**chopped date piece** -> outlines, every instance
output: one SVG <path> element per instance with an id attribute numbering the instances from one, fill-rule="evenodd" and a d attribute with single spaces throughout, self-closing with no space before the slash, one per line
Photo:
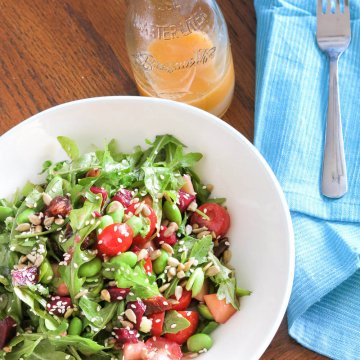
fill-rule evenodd
<path id="1" fill-rule="evenodd" d="M 35 266 L 28 266 L 30 267 L 21 268 L 23 269 L 12 270 L 11 274 L 12 276 L 12 282 L 14 286 L 24 286 L 33 285 L 37 284 L 38 280 L 38 268 Z"/>
<path id="2" fill-rule="evenodd" d="M 2 349 L 16 334 L 16 324 L 15 320 L 8 316 L 9 317 L 7 317 L 0 321 L 0 349 Z"/>
<path id="3" fill-rule="evenodd" d="M 94 169 L 90 169 L 86 174 L 86 177 L 97 177 L 101 174 L 101 170 L 97 168 L 92 168 Z"/>
<path id="4" fill-rule="evenodd" d="M 134 329 L 133 330 L 125 328 L 118 328 L 116 329 L 114 328 L 115 337 L 117 341 L 118 344 L 123 345 L 127 343 L 136 343 L 139 341 L 138 338 L 138 331 Z"/>
<path id="5" fill-rule="evenodd" d="M 109 292 L 110 296 L 110 302 L 119 301 L 125 300 L 126 296 L 129 294 L 130 290 L 130 288 L 120 288 L 113 286 L 115 287 L 108 287 L 107 290 Z"/>
<path id="6" fill-rule="evenodd" d="M 135 301 L 129 302 L 127 304 L 127 309 L 131 309 L 134 313 L 136 317 L 136 328 L 139 329 L 141 324 L 142 318 L 146 310 L 146 306 L 143 301 L 141 301 L 140 299 Z"/>
<path id="7" fill-rule="evenodd" d="M 112 201 L 119 201 L 125 208 L 129 206 L 133 198 L 132 191 L 125 189 L 121 189 L 113 196 Z"/>
<path id="8" fill-rule="evenodd" d="M 46 216 L 50 217 L 53 216 L 60 216 L 64 218 L 69 215 L 69 214 L 72 209 L 71 203 L 68 197 L 64 196 L 56 196 L 56 197 L 52 199 L 45 212 Z"/>
<path id="9" fill-rule="evenodd" d="M 196 200 L 196 196 L 188 193 L 182 190 L 180 190 L 178 194 L 178 199 L 177 204 L 181 212 L 184 212 L 192 202 Z"/>
<path id="10" fill-rule="evenodd" d="M 71 299 L 70 297 L 60 296 L 52 296 L 46 306 L 47 311 L 52 315 L 63 316 L 66 312 L 68 310 L 72 307 Z"/>
<path id="11" fill-rule="evenodd" d="M 151 298 L 145 299 L 143 299 L 144 304 L 146 305 L 146 309 L 145 314 L 146 316 L 151 314 L 158 313 L 168 310 L 172 309 L 172 305 L 168 302 L 166 298 L 162 296 L 156 296 Z"/>
<path id="12" fill-rule="evenodd" d="M 214 246 L 214 254 L 217 258 L 221 258 L 221 257 L 225 251 L 225 250 L 229 249 L 230 243 L 229 244 L 229 240 L 227 237 L 223 237 L 218 240 L 218 245 L 216 246 Z"/>

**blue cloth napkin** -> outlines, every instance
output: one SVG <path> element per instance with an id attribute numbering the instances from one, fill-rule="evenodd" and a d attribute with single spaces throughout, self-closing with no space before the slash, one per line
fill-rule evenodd
<path id="1" fill-rule="evenodd" d="M 316 0 L 255 0 L 257 19 L 257 68 L 256 91 L 255 144 L 269 163 L 279 180 L 286 195 L 291 212 L 295 234 L 296 252 L 296 266 L 293 290 L 288 309 L 288 323 L 290 335 L 304 346 L 334 359 L 360 359 L 360 60 L 360 0 L 350 0 L 352 40 L 350 46 L 340 59 L 339 67 L 341 108 L 349 185 L 349 192 L 342 199 L 330 200 L 320 194 L 320 184 L 328 90 L 328 62 L 326 57 L 318 48 L 316 42 Z"/>

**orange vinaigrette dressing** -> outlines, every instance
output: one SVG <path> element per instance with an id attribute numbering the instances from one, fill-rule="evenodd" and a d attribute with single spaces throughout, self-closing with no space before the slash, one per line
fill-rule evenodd
<path id="1" fill-rule="evenodd" d="M 232 58 L 229 47 L 229 54 L 224 54 L 224 58 L 230 59 L 227 63 L 216 67 L 214 56 L 216 49 L 207 35 L 199 30 L 188 35 L 170 40 L 153 40 L 149 46 L 146 54 L 142 54 L 137 60 L 138 65 L 142 66 L 147 71 L 141 72 L 134 71 L 135 78 L 140 95 L 168 98 L 195 106 L 219 116 L 225 113 L 231 102 L 234 90 L 235 78 Z"/>

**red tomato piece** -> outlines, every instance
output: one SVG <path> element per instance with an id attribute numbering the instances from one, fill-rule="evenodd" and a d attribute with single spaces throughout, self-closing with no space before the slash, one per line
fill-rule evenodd
<path id="1" fill-rule="evenodd" d="M 144 342 L 139 342 L 137 343 L 127 343 L 124 345 L 123 352 L 123 360 L 142 360 L 144 355 L 145 353 L 146 355 L 146 346 Z"/>
<path id="2" fill-rule="evenodd" d="M 150 258 L 147 258 L 144 264 L 144 268 L 146 273 L 149 275 L 153 274 L 152 273 L 152 262 Z"/>
<path id="3" fill-rule="evenodd" d="M 209 217 L 209 220 L 205 219 L 199 213 L 194 212 L 190 220 L 191 225 L 197 224 L 201 227 L 206 226 L 209 231 L 214 231 L 217 236 L 221 236 L 225 235 L 228 230 L 230 226 L 230 217 L 228 211 L 222 206 L 218 204 L 214 203 L 206 203 L 197 208 Z"/>
<path id="4" fill-rule="evenodd" d="M 133 238 L 133 232 L 131 228 L 128 224 L 124 224 L 114 223 L 104 228 L 102 232 L 98 235 L 97 240 L 97 249 L 103 254 L 110 256 L 115 256 L 119 254 L 128 250 L 132 244 Z"/>
<path id="5" fill-rule="evenodd" d="M 170 333 L 168 333 L 164 335 L 166 339 L 173 341 L 181 345 L 186 342 L 188 338 L 192 335 L 193 335 L 196 330 L 198 325 L 199 317 L 198 313 L 195 311 L 179 311 L 178 313 L 180 314 L 190 322 L 190 326 L 189 327 L 174 334 Z"/>
<path id="6" fill-rule="evenodd" d="M 160 230 L 157 236 L 154 240 L 158 248 L 159 247 L 160 247 L 162 243 L 166 243 L 172 246 L 176 244 L 177 240 L 176 233 L 175 231 L 170 234 L 169 236 L 165 236 L 165 235 L 167 228 L 166 226 L 161 226 Z"/>
<path id="7" fill-rule="evenodd" d="M 184 289 L 182 295 L 178 301 L 179 301 L 179 304 L 176 304 L 172 305 L 172 310 L 181 311 L 185 310 L 189 307 L 192 297 L 192 292 Z M 173 295 L 169 298 L 176 299 L 174 295 Z"/>
<path id="8" fill-rule="evenodd" d="M 146 360 L 180 360 L 183 355 L 180 347 L 177 343 L 168 340 L 161 337 L 152 337 L 145 342 L 147 351 L 143 359 Z"/>
<path id="9" fill-rule="evenodd" d="M 163 325 L 165 316 L 165 312 L 160 312 L 162 313 L 155 313 L 151 315 L 149 315 L 149 318 L 152 319 L 152 323 L 151 334 L 158 337 L 161 336 L 163 329 Z"/>
<path id="10" fill-rule="evenodd" d="M 145 217 L 149 218 L 150 223 L 150 227 L 148 232 L 145 237 L 143 237 L 139 234 L 133 238 L 134 245 L 141 247 L 150 239 L 154 232 L 156 227 L 157 221 L 157 217 L 155 212 L 152 207 L 149 206 L 145 204 L 149 210 L 149 215 Z M 126 214 L 130 213 L 130 212 L 136 216 L 138 216 L 141 214 L 135 214 L 137 209 L 140 204 L 141 203 L 135 203 L 126 208 L 125 211 Z M 144 212 L 143 210 L 142 215 L 142 217 Z"/>

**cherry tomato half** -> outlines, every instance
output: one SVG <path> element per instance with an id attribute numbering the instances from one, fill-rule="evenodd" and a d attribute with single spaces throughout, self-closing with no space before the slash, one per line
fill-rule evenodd
<path id="1" fill-rule="evenodd" d="M 110 256 L 115 256 L 119 254 L 128 250 L 132 244 L 133 238 L 133 232 L 129 225 L 125 224 L 115 223 L 104 228 L 102 232 L 98 235 L 97 240 L 97 249 L 103 254 Z"/>
<path id="2" fill-rule="evenodd" d="M 165 312 L 160 312 L 162 313 L 155 313 L 151 315 L 147 316 L 151 319 L 152 319 L 152 323 L 151 334 L 154 336 L 161 336 L 163 329 L 163 325 L 165 316 Z"/>
<path id="3" fill-rule="evenodd" d="M 176 304 L 172 305 L 172 310 L 181 311 L 185 310 L 189 307 L 192 297 L 192 292 L 185 289 L 183 289 L 183 291 L 182 295 L 178 301 L 179 301 L 179 304 Z M 169 298 L 176 299 L 174 295 Z"/>
<path id="4" fill-rule="evenodd" d="M 156 227 L 157 221 L 157 217 L 155 212 L 152 207 L 149 206 L 145 204 L 144 206 L 147 206 L 147 209 L 149 209 L 149 214 L 150 215 L 146 216 L 149 220 L 150 222 L 149 226 L 149 230 L 145 237 L 143 237 L 139 234 L 133 238 L 134 245 L 141 247 L 150 239 L 154 232 Z M 127 214 L 131 212 L 132 213 L 136 216 L 140 216 L 140 214 L 135 215 L 137 209 L 140 203 L 134 203 L 136 204 L 132 204 L 127 208 L 125 209 L 125 213 Z M 144 216 L 144 211 L 142 211 L 141 216 Z"/>
<path id="5" fill-rule="evenodd" d="M 205 219 L 199 213 L 194 212 L 190 220 L 191 225 L 197 224 L 201 227 L 206 226 L 209 231 L 214 231 L 217 236 L 221 236 L 225 235 L 228 230 L 230 226 L 230 217 L 228 211 L 222 206 L 218 204 L 214 203 L 206 203 L 197 208 L 209 217 L 209 220 Z"/>
<path id="6" fill-rule="evenodd" d="M 178 311 L 179 315 L 180 314 L 186 319 L 190 322 L 190 326 L 185 329 L 178 332 L 174 334 L 170 333 L 168 333 L 164 335 L 166 339 L 173 341 L 181 345 L 186 342 L 187 339 L 192 335 L 193 335 L 196 330 L 198 325 L 199 317 L 198 313 L 195 311 Z"/>
<path id="7" fill-rule="evenodd" d="M 165 339 L 161 337 L 152 337 L 145 342 L 147 351 L 144 360 L 165 360 L 163 359 L 172 360 L 180 360 L 183 355 L 180 346 L 176 343 L 172 341 Z"/>

